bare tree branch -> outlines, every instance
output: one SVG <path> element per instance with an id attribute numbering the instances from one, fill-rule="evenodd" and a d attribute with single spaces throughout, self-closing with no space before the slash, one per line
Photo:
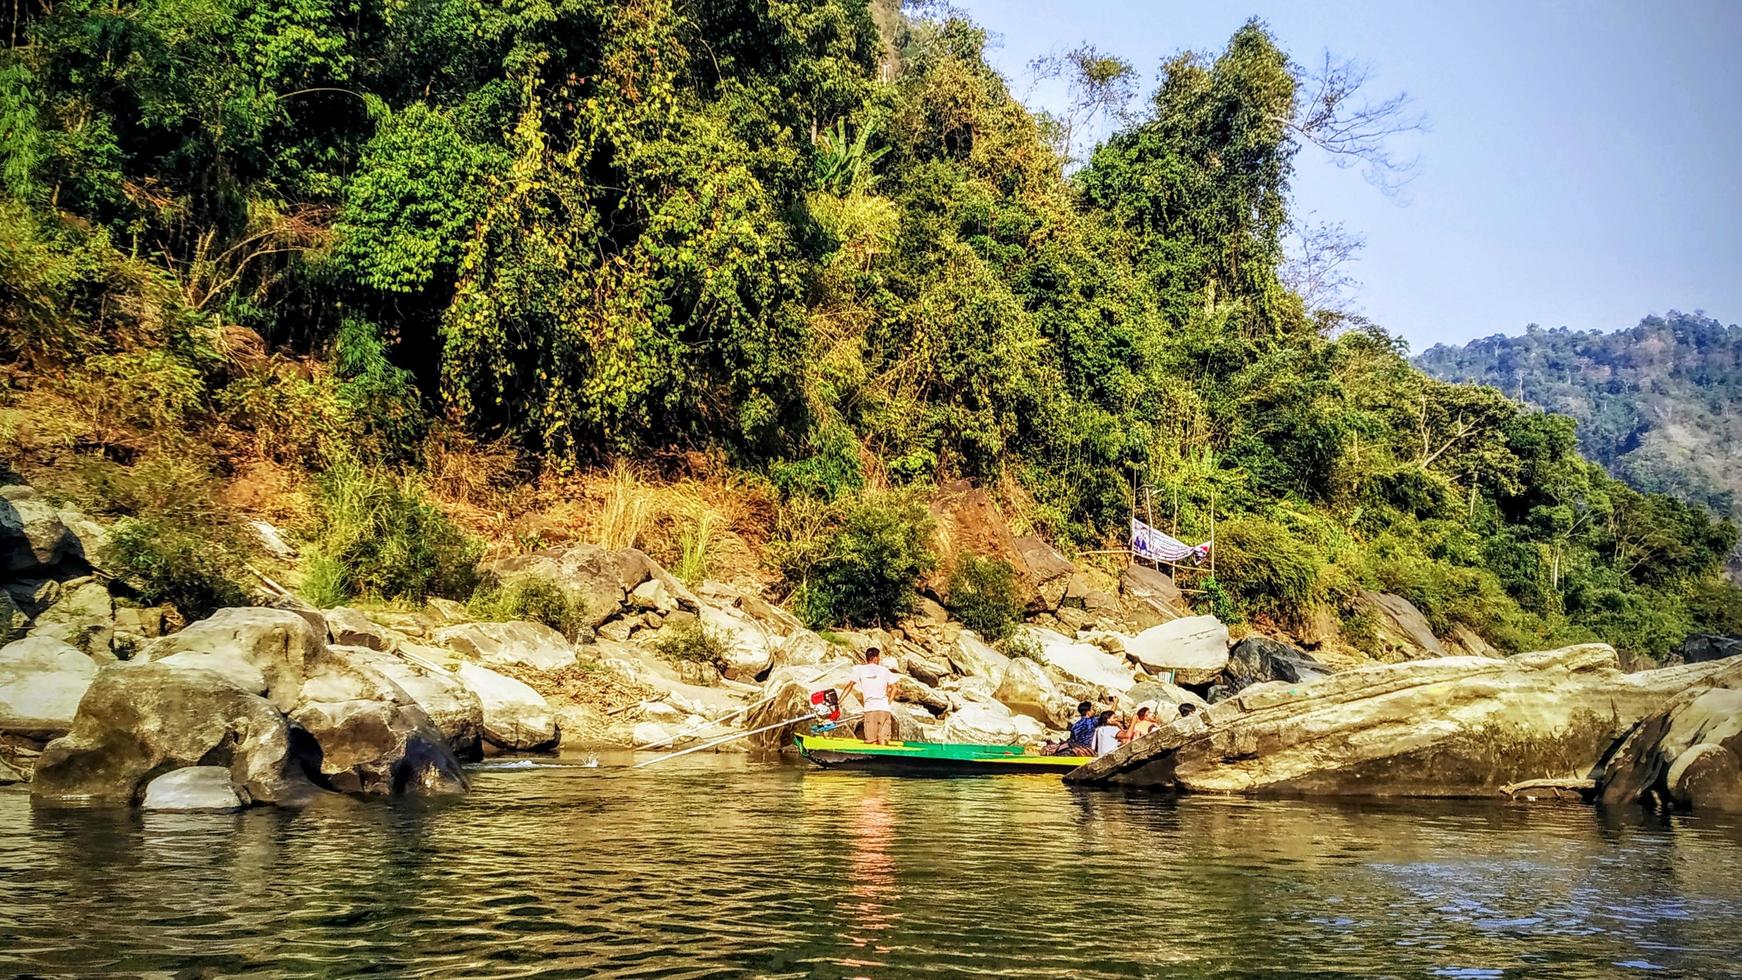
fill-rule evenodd
<path id="1" fill-rule="evenodd" d="M 1102 123 L 1122 118 L 1137 89 L 1137 73 L 1132 63 L 1085 43 L 1067 52 L 1044 55 L 1031 61 L 1032 85 L 1044 81 L 1063 79 L 1067 82 L 1067 107 L 1063 115 L 1051 116 L 1059 131 L 1060 153 L 1069 161 L 1078 161 L 1078 143 L 1095 143 L 1097 119 Z"/>
<path id="2" fill-rule="evenodd" d="M 1364 236 L 1350 231 L 1340 222 L 1310 222 L 1304 219 L 1291 219 L 1286 229 L 1289 239 L 1289 255 L 1279 272 L 1284 285 L 1301 297 L 1309 312 L 1353 313 L 1353 298 L 1350 292 L 1361 284 L 1346 269 L 1366 244 Z"/>
<path id="3" fill-rule="evenodd" d="M 1376 101 L 1368 101 L 1361 93 L 1370 80 L 1371 68 L 1367 64 L 1335 56 L 1326 50 L 1318 68 L 1310 70 L 1296 66 L 1297 100 L 1291 127 L 1300 138 L 1324 150 L 1340 167 L 1362 165 L 1366 179 L 1388 195 L 1395 195 L 1416 176 L 1419 166 L 1418 157 L 1398 157 L 1394 150 L 1395 137 L 1427 130 L 1426 117 L 1412 110 L 1413 100 L 1404 92 Z"/>

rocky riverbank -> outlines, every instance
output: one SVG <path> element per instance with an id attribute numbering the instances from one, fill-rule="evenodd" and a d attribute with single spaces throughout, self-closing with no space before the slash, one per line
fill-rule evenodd
<path id="1" fill-rule="evenodd" d="M 460 604 L 436 599 L 419 609 L 310 608 L 283 590 L 263 588 L 256 607 L 230 608 L 176 630 L 174 610 L 130 603 L 127 584 L 100 568 L 102 527 L 16 486 L 4 494 L 5 631 L 0 657 L 0 782 L 28 780 L 39 799 L 183 808 L 299 803 L 322 791 L 368 796 L 452 794 L 468 789 L 461 762 L 494 753 L 676 748 L 724 738 L 721 751 L 783 748 L 808 714 L 811 691 L 839 684 L 872 644 L 901 678 L 894 707 L 903 739 L 1036 744 L 1069 724 L 1077 701 L 1153 706 L 1163 730 L 1075 773 L 1076 781 L 1135 784 L 1194 792 L 1488 795 L 1522 787 L 1684 806 L 1729 806 L 1737 791 L 1739 657 L 1623 675 L 1610 648 L 1594 645 L 1500 659 L 1470 637 L 1437 637 L 1400 597 L 1375 594 L 1389 665 L 1326 643 L 1313 652 L 1263 635 L 1233 640 L 1222 622 L 1192 612 L 1168 576 L 1136 565 L 1113 577 L 1072 563 L 1037 539 L 1012 537 L 978 491 L 945 493 L 934 508 L 945 544 L 1008 558 L 1021 572 L 1028 619 L 1013 642 L 993 646 L 947 614 L 942 583 L 929 583 L 912 616 L 887 629 L 816 632 L 751 588 L 709 580 L 692 589 L 640 551 L 574 544 L 497 561 L 488 570 L 500 579 L 533 578 L 556 584 L 585 610 L 570 637 L 543 623 L 478 621 Z M 1184 702 L 1208 709 L 1182 720 Z"/>

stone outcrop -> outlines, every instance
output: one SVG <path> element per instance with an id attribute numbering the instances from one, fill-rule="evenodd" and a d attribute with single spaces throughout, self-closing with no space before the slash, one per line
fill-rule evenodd
<path id="1" fill-rule="evenodd" d="M 561 633 L 542 623 L 517 621 L 513 622 L 480 622 L 447 627 L 437 631 L 434 637 L 435 644 L 449 647 L 486 666 L 517 665 L 543 671 L 557 670 L 574 665 L 577 660 L 574 649 Z"/>
<path id="2" fill-rule="evenodd" d="M 44 741 L 60 737 L 70 730 L 80 702 L 98 673 L 98 665 L 90 656 L 57 639 L 46 637 L 32 637 L 16 641 L 0 649 L 0 733 Z"/>
<path id="3" fill-rule="evenodd" d="M 650 579 L 657 579 L 671 607 L 696 612 L 700 604 L 690 591 L 645 554 L 635 549 L 610 550 L 597 545 L 582 543 L 561 548 L 545 549 L 530 555 L 515 556 L 492 563 L 488 569 L 503 580 L 526 576 L 549 579 L 581 595 L 585 601 L 585 617 L 588 625 L 596 629 L 617 616 L 628 603 L 630 595 Z"/>
<path id="4" fill-rule="evenodd" d="M 0 485 L 0 569 L 11 576 L 59 565 L 70 559 L 83 557 L 77 539 L 63 523 L 55 507 L 29 487 L 21 485 Z"/>
<path id="5" fill-rule="evenodd" d="M 561 738 L 556 715 L 547 701 L 527 684 L 472 663 L 464 662 L 458 668 L 458 680 L 476 696 L 481 706 L 483 739 L 488 747 L 501 751 L 540 751 L 555 748 Z"/>
<path id="6" fill-rule="evenodd" d="M 1026 580 L 1037 598 L 1028 607 L 1037 611 L 1055 611 L 1061 604 L 1071 578 L 1077 571 L 1075 566 L 1039 537 L 1015 537 L 1014 544 L 1022 560 L 1017 570 L 1024 572 Z"/>
<path id="7" fill-rule="evenodd" d="M 1055 668 L 1068 677 L 1092 689 L 1122 694 L 1136 683 L 1136 676 L 1123 656 L 1110 653 L 1098 646 L 1085 642 L 1077 642 L 1049 630 L 1030 630 L 1030 636 L 1038 642 L 1040 647 L 1038 660 Z M 1101 697 L 1090 697 L 1092 701 Z"/>
<path id="8" fill-rule="evenodd" d="M 1059 691 L 1046 671 L 1035 661 L 1025 658 L 1011 658 L 1002 672 L 992 696 L 1012 711 L 1032 718 L 1055 729 L 1066 727 L 1075 716 L 1074 702 Z"/>
<path id="9" fill-rule="evenodd" d="M 48 744 L 36 764 L 32 792 L 43 799 L 126 804 L 139 803 L 148 782 L 167 772 L 190 766 L 222 766 L 253 801 L 298 804 L 317 791 L 309 776 L 320 771 L 320 746 L 269 701 L 210 670 L 164 663 L 122 664 L 102 668 L 86 693 L 69 734 Z"/>
<path id="10" fill-rule="evenodd" d="M 1179 618 L 1189 613 L 1189 606 L 1169 574 L 1144 565 L 1130 564 L 1122 571 L 1119 578 L 1120 593 L 1125 602 L 1127 620 L 1137 629 L 1144 629 Z"/>
<path id="11" fill-rule="evenodd" d="M 1208 684 L 1222 671 L 1229 661 L 1229 636 L 1227 628 L 1213 616 L 1193 616 L 1176 619 L 1147 629 L 1135 636 L 1123 639 L 1124 653 L 1151 674 L 1172 673 L 1174 683 L 1185 685 Z"/>
<path id="12" fill-rule="evenodd" d="M 1231 694 L 1253 685 L 1273 681 L 1296 683 L 1311 682 L 1327 676 L 1331 673 L 1310 655 L 1285 643 L 1262 636 L 1250 636 L 1235 644 L 1229 652 L 1228 662 L 1218 681 Z"/>
<path id="13" fill-rule="evenodd" d="M 1077 782 L 1129 784 L 1192 792 L 1282 794 L 1439 796 L 1493 796 L 1504 786 L 1541 778 L 1588 778 L 1605 752 L 1621 736 L 1681 692 L 1700 684 L 1723 664 L 1704 664 L 1622 674 L 1614 650 L 1598 643 L 1496 660 L 1464 657 L 1362 667 L 1303 684 L 1261 683 L 1089 764 L 1066 777 Z"/>
<path id="14" fill-rule="evenodd" d="M 409 643 L 401 643 L 397 653 L 384 653 L 366 648 L 352 648 L 348 653 L 353 662 L 379 673 L 417 703 L 459 759 L 477 759 L 482 752 L 483 710 L 479 698 L 454 675 L 435 666 L 442 651 Z"/>
<path id="15" fill-rule="evenodd" d="M 333 666 L 305 682 L 300 701 L 290 717 L 316 740 L 322 749 L 321 774 L 328 785 L 342 792 L 367 795 L 440 795 L 464 792 L 468 783 L 446 739 L 415 700 L 371 665 L 369 658 L 376 652 L 362 648 L 332 647 L 326 652 Z"/>
<path id="16" fill-rule="evenodd" d="M 232 782 L 230 770 L 216 766 L 192 766 L 169 772 L 152 780 L 147 786 L 141 805 L 141 809 L 178 812 L 213 811 L 230 811 L 241 809 L 247 802 Z"/>
<path id="17" fill-rule="evenodd" d="M 1374 620 L 1381 660 L 1394 661 L 1446 656 L 1448 652 L 1434 634 L 1424 615 L 1412 603 L 1400 596 L 1363 590 L 1357 597 L 1358 606 Z"/>
<path id="18" fill-rule="evenodd" d="M 1725 669 L 1708 677 L 1705 682 L 1684 692 L 1635 728 L 1606 764 L 1600 786 L 1600 799 L 1609 804 L 1643 804 L 1685 809 L 1742 812 L 1742 657 L 1724 661 Z"/>
<path id="19" fill-rule="evenodd" d="M 114 635 L 114 607 L 110 592 L 96 580 L 87 579 L 83 581 L 63 583 L 59 598 L 37 616 L 29 635 L 58 639 L 101 659 L 110 660 L 115 659 L 112 651 Z"/>
<path id="20" fill-rule="evenodd" d="M 1686 663 L 1698 663 L 1724 659 L 1742 654 L 1742 637 L 1707 634 L 1693 634 L 1685 640 L 1680 651 L 1680 659 Z"/>
<path id="21" fill-rule="evenodd" d="M 100 673 L 79 707 L 70 735 L 47 746 L 39 766 L 64 757 L 69 771 L 102 773 L 108 756 L 128 753 L 153 760 L 148 770 L 207 763 L 210 759 L 184 751 L 184 739 L 246 742 L 247 732 L 267 732 L 268 757 L 280 742 L 295 747 L 295 767 L 320 787 L 364 795 L 440 794 L 464 791 L 467 783 L 448 740 L 418 702 L 380 668 L 378 650 L 327 645 L 325 621 L 302 610 L 236 608 L 223 610 L 171 636 L 152 642 L 116 674 Z M 111 801 L 135 802 L 140 789 L 131 770 L 109 766 L 113 786 L 102 787 L 98 776 L 87 776 L 72 789 L 58 789 L 52 780 L 39 791 L 46 795 L 88 795 Z M 186 709 L 155 708 L 165 717 L 140 716 L 123 699 L 135 687 L 144 698 L 166 697 L 169 690 L 198 689 L 210 717 L 200 718 Z M 261 793 L 237 772 L 237 780 L 255 801 L 279 802 L 285 794 L 269 787 Z M 109 678 L 108 700 L 95 697 L 105 678 Z M 276 716 L 269 725 L 260 704 Z"/>

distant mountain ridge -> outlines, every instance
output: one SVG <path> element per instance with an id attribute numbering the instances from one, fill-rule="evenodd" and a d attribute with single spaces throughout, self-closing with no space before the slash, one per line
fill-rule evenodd
<path id="1" fill-rule="evenodd" d="M 1461 346 L 1436 345 L 1414 359 L 1419 368 L 1441 379 L 1491 385 L 1520 401 L 1576 418 L 1581 451 L 1639 490 L 1666 492 L 1729 516 L 1742 516 L 1742 327 L 1722 323 L 1701 313 L 1670 312 L 1665 317 L 1648 316 L 1633 328 L 1611 332 L 1546 329 L 1532 324 L 1522 336 L 1493 335 Z"/>

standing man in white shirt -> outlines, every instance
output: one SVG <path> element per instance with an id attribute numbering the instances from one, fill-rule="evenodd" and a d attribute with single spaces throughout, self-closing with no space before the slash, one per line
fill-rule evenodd
<path id="1" fill-rule="evenodd" d="M 873 646 L 866 651 L 864 663 L 856 665 L 851 669 L 850 679 L 842 691 L 842 699 L 857 688 L 863 701 L 862 740 L 870 744 L 883 745 L 893 742 L 895 733 L 894 720 L 889 698 L 891 689 L 897 682 L 896 675 L 880 663 L 880 648 Z"/>

